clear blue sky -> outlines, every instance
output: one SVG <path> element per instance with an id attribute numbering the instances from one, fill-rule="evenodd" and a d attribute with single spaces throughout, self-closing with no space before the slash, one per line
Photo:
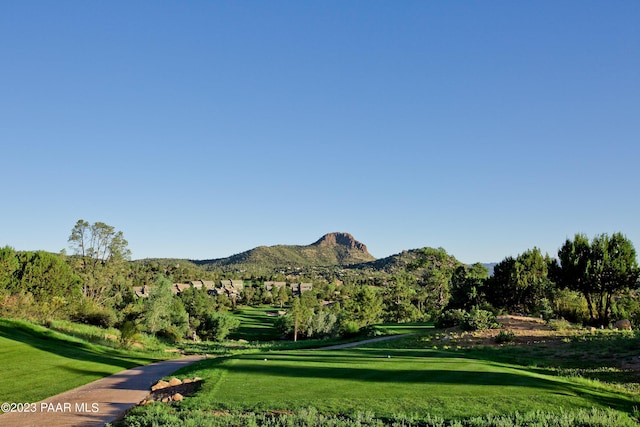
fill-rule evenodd
<path id="1" fill-rule="evenodd" d="M 422 246 L 442 247 L 465 263 L 498 261 L 536 246 L 554 256 L 565 239 L 580 231 L 590 236 L 621 231 L 640 249 L 640 2 L 633 0 L 609 2 L 588 0 L 452 2 L 420 1 L 27 1 L 0 1 L 0 165 L 4 178 L 0 216 L 0 243 L 21 250 L 43 249 L 56 252 L 68 248 L 67 239 L 76 220 L 102 221 L 123 232 L 134 257 L 221 258 L 261 245 L 308 244 L 330 231 L 349 231 L 378 258 Z"/>

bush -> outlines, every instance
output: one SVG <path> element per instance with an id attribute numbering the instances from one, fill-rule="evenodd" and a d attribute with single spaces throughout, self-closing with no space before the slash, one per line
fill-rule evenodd
<path id="1" fill-rule="evenodd" d="M 134 322 L 130 320 L 126 320 L 121 324 L 119 328 L 120 332 L 120 342 L 123 347 L 127 347 L 131 345 L 135 341 L 139 334 L 137 326 Z"/>
<path id="2" fill-rule="evenodd" d="M 552 330 L 557 331 L 564 331 L 572 328 L 572 327 L 571 323 L 566 320 L 562 319 L 552 319 L 547 322 L 547 324 Z"/>
<path id="3" fill-rule="evenodd" d="M 547 298 L 542 298 L 536 308 L 535 312 L 540 315 L 540 316 L 544 321 L 548 321 L 553 318 L 555 314 L 552 306 L 550 302 Z"/>
<path id="4" fill-rule="evenodd" d="M 500 325 L 497 323 L 496 316 L 492 312 L 474 307 L 469 314 L 465 321 L 462 325 L 465 330 L 469 330 L 473 331 L 478 330 L 484 330 L 498 327 Z"/>
<path id="5" fill-rule="evenodd" d="M 307 336 L 309 337 L 320 338 L 330 336 L 338 335 L 338 319 L 335 314 L 327 311 L 322 310 L 310 317 L 307 322 L 306 327 Z"/>
<path id="6" fill-rule="evenodd" d="M 620 296 L 614 305 L 613 316 L 612 321 L 618 320 L 627 319 L 631 322 L 633 327 L 636 328 L 640 327 L 640 294 L 636 289 Z"/>
<path id="7" fill-rule="evenodd" d="M 72 320 L 76 322 L 81 323 L 107 328 L 114 326 L 117 320 L 116 314 L 108 309 L 102 308 L 94 308 L 87 311 L 80 311 L 72 316 Z"/>
<path id="8" fill-rule="evenodd" d="M 509 330 L 501 329 L 498 334 L 495 338 L 495 342 L 499 344 L 513 342 L 515 339 L 515 334 L 513 331 Z"/>
<path id="9" fill-rule="evenodd" d="M 8 292 L 4 294 L 2 304 L 0 304 L 0 317 L 26 319 L 34 320 L 35 318 L 34 313 L 38 313 L 38 306 L 31 293 L 30 292 L 9 294 Z"/>
<path id="10" fill-rule="evenodd" d="M 452 327 L 462 325 L 466 323 L 469 315 L 465 310 L 459 309 L 450 309 L 443 312 L 438 319 L 435 325 L 440 328 Z"/>
<path id="11" fill-rule="evenodd" d="M 341 334 L 345 337 L 355 336 L 355 335 L 359 334 L 360 330 L 360 328 L 357 322 L 355 321 L 350 320 L 346 320 L 341 323 L 340 328 Z"/>
<path id="12" fill-rule="evenodd" d="M 574 323 L 586 323 L 589 319 L 589 314 L 586 300 L 582 294 L 577 292 L 566 289 L 560 289 L 555 292 L 553 299 L 553 306 L 555 314 L 558 318 L 562 318 Z"/>
<path id="13" fill-rule="evenodd" d="M 174 324 L 170 324 L 155 333 L 159 337 L 164 338 L 172 342 L 179 342 L 185 337 L 185 333 L 184 328 Z"/>
<path id="14" fill-rule="evenodd" d="M 240 325 L 240 321 L 236 318 L 226 314 L 217 312 L 213 312 L 206 316 L 200 326 L 200 335 L 204 340 L 220 341 L 224 340 L 232 330 L 237 329 Z"/>

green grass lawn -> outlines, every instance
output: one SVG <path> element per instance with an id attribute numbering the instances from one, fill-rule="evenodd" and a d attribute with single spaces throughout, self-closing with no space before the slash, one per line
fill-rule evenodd
<path id="1" fill-rule="evenodd" d="M 181 408 L 191 410 L 275 411 L 314 407 L 320 412 L 330 414 L 352 414 L 359 411 L 373 411 L 377 417 L 395 417 L 399 414 L 409 414 L 420 417 L 427 414 L 441 416 L 447 419 L 538 410 L 553 411 L 587 408 L 611 408 L 631 414 L 640 401 L 637 396 L 616 391 L 581 380 L 548 375 L 539 371 L 509 364 L 461 357 L 451 353 L 420 349 L 378 348 L 368 346 L 364 348 L 332 351 L 289 351 L 242 355 L 208 360 L 186 368 L 181 374 L 187 376 L 200 376 L 205 380 L 198 394 L 182 403 Z"/>
<path id="2" fill-rule="evenodd" d="M 34 402 L 129 368 L 146 364 L 159 360 L 162 354 L 150 355 L 139 352 L 119 350 L 113 348 L 91 344 L 81 339 L 72 337 L 23 321 L 0 319 L 0 366 L 2 366 L 2 381 L 0 381 L 0 401 L 23 402 Z"/>
<path id="3" fill-rule="evenodd" d="M 385 335 L 408 334 L 423 334 L 431 332 L 434 328 L 434 322 L 417 322 L 413 323 L 383 323 L 375 325 L 373 329 Z"/>
<path id="4" fill-rule="evenodd" d="M 235 310 L 232 314 L 240 320 L 241 326 L 230 334 L 229 339 L 235 340 L 258 341 L 267 341 L 278 340 L 282 334 L 275 329 L 274 325 L 277 318 L 276 316 L 271 316 L 267 313 L 274 313 L 279 309 L 269 306 L 263 306 L 259 307 L 245 307 Z"/>

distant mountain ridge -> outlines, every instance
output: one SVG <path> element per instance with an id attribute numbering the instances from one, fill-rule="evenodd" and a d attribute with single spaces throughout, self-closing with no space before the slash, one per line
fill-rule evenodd
<path id="1" fill-rule="evenodd" d="M 315 242 L 307 246 L 290 245 L 261 246 L 226 258 L 198 261 L 193 261 L 194 263 L 208 267 L 229 267 L 233 266 L 240 267 L 244 265 L 260 265 L 272 267 L 286 267 L 297 266 L 301 267 L 320 266 L 343 266 L 373 261 L 377 259 L 368 252 L 366 245 L 356 240 L 351 234 L 343 232 L 334 232 L 325 235 Z"/>

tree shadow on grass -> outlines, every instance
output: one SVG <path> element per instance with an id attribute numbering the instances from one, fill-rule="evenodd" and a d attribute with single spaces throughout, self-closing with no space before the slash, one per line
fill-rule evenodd
<path id="1" fill-rule="evenodd" d="M 117 350 L 106 351 L 89 344 L 67 340 L 50 330 L 37 331 L 28 327 L 17 324 L 10 325 L 5 322 L 0 322 L 0 336 L 12 340 L 17 341 L 39 350 L 55 354 L 62 357 L 120 367 L 125 369 L 156 361 L 158 360 L 151 357 L 141 356 L 129 357 L 121 353 Z"/>
<path id="2" fill-rule="evenodd" d="M 626 412 L 632 412 L 638 401 L 622 394 L 600 390 L 565 379 L 546 375 L 535 370 L 486 361 L 447 356 L 446 353 L 436 353 L 433 362 L 423 357 L 411 357 L 405 354 L 398 360 L 397 355 L 392 355 L 386 362 L 382 352 L 366 352 L 364 356 L 352 351 L 344 354 L 326 352 L 326 356 L 316 353 L 289 353 L 285 352 L 245 355 L 216 360 L 209 360 L 198 366 L 197 369 L 209 368 L 223 370 L 229 374 L 238 373 L 253 376 L 268 376 L 273 377 L 274 384 L 289 378 L 320 379 L 334 379 L 338 381 L 349 381 L 352 387 L 354 382 L 392 384 L 428 384 L 448 386 L 464 386 L 519 387 L 539 390 L 545 394 L 580 398 L 599 406 L 608 407 Z"/>

